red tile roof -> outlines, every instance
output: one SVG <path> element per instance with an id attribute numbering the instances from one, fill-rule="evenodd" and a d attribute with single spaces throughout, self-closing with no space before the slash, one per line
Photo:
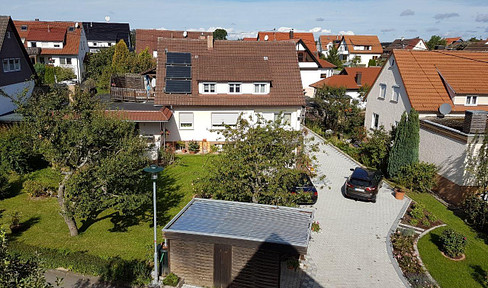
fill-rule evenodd
<path id="1" fill-rule="evenodd" d="M 488 52 L 488 39 L 484 40 L 481 40 L 477 42 L 473 42 L 468 45 L 464 50 L 467 51 L 475 51 L 484 52 Z"/>
<path id="2" fill-rule="evenodd" d="M 320 57 L 316 55 L 314 56 L 318 59 L 317 60 L 322 68 L 337 68 L 337 66 L 325 60 L 318 58 Z"/>
<path id="3" fill-rule="evenodd" d="M 322 88 L 323 86 L 342 87 L 346 88 L 348 90 L 358 90 L 360 87 L 365 85 L 372 86 L 378 75 L 381 70 L 381 67 L 348 67 L 343 70 L 339 75 L 334 75 L 330 77 L 321 80 L 310 85 L 310 87 L 318 88 Z M 357 73 L 361 73 L 361 85 L 358 85 L 355 78 Z"/>
<path id="4" fill-rule="evenodd" d="M 272 32 L 259 32 L 257 38 L 258 41 L 279 41 L 295 39 L 301 39 L 308 48 L 312 53 L 317 52 L 315 41 L 313 33 L 305 32 L 276 32 L 270 31 Z M 264 40 L 266 36 L 268 36 L 268 40 Z"/>
<path id="5" fill-rule="evenodd" d="M 158 46 L 158 58 L 157 79 L 165 79 L 166 73 L 166 57 L 165 50 L 172 52 L 191 52 L 192 66 L 192 90 L 191 94 L 168 94 L 164 92 L 164 81 L 158 81 L 155 103 L 157 105 L 193 106 L 301 106 L 305 104 L 296 51 L 295 43 L 291 41 L 273 41 L 269 42 L 257 41 L 225 41 L 215 40 L 213 48 L 208 49 L 207 40 L 179 39 L 168 39 L 160 38 Z M 213 95 L 199 94 L 198 87 L 198 79 L 207 78 L 208 81 L 233 81 L 238 76 L 242 79 L 257 81 L 271 81 L 270 93 L 263 95 L 241 94 L 237 95 L 227 94 L 217 94 Z M 213 57 L 220 58 L 222 66 L 218 72 L 214 72 L 215 67 L 204 65 Z M 260 69 L 266 69 L 266 65 L 269 72 L 264 74 Z M 229 80 L 225 80 L 224 72 L 227 72 Z M 200 58 L 205 59 L 200 62 Z M 230 61 L 233 57 L 234 61 Z"/>
<path id="6" fill-rule="evenodd" d="M 380 42 L 377 36 L 371 35 L 344 35 L 343 38 L 345 42 L 348 47 L 349 53 L 358 54 L 382 54 L 383 50 Z M 353 46 L 371 46 L 371 50 L 354 50 Z"/>
<path id="7" fill-rule="evenodd" d="M 246 41 L 257 41 L 257 38 L 253 37 L 245 37 L 241 40 Z"/>
<path id="8" fill-rule="evenodd" d="M 423 39 L 416 37 L 418 38 L 406 39 L 395 39 L 389 46 L 384 49 L 384 52 L 389 52 L 389 53 L 394 49 L 412 49 L 421 41 L 423 41 Z"/>
<path id="9" fill-rule="evenodd" d="M 460 40 L 462 40 L 461 37 L 453 37 L 449 38 L 445 38 L 447 46 L 448 45 L 450 45 Z"/>
<path id="10" fill-rule="evenodd" d="M 472 94 L 488 96 L 488 53 L 478 52 L 448 51 L 423 51 L 401 50 L 393 50 L 393 56 L 395 59 L 405 88 L 411 104 L 416 110 L 426 112 L 436 112 L 441 104 L 448 103 L 453 107 L 452 112 L 462 112 L 468 110 L 488 110 L 488 105 L 468 106 L 454 104 L 449 94 L 448 90 L 449 86 L 455 94 L 460 95 Z"/>
<path id="11" fill-rule="evenodd" d="M 353 76 L 347 75 L 333 75 L 333 76 L 326 78 L 323 79 L 310 85 L 310 87 L 313 87 L 318 89 L 327 86 L 340 88 L 341 87 L 345 88 L 348 90 L 357 90 L 361 87 L 357 85 L 357 84 Z"/>
<path id="12" fill-rule="evenodd" d="M 27 47 L 28 41 L 57 42 L 64 42 L 63 48 L 41 48 L 41 55 L 78 55 L 79 51 L 82 26 L 82 23 L 78 23 L 78 28 L 74 28 L 74 31 L 69 31 L 69 27 L 75 27 L 76 23 L 74 22 L 41 21 L 13 21 L 21 38 L 25 38 L 24 46 Z M 21 26 L 27 26 L 27 31 L 22 31 Z"/>
<path id="13" fill-rule="evenodd" d="M 165 107 L 158 111 L 150 111 L 128 110 L 107 110 L 106 113 L 113 116 L 121 119 L 126 120 L 137 122 L 168 122 L 172 115 L 171 110 Z"/>
<path id="14" fill-rule="evenodd" d="M 186 31 L 163 30 L 159 29 L 136 29 L 136 52 L 139 53 L 143 51 L 144 49 L 149 48 L 149 52 L 156 51 L 157 49 L 158 37 L 167 38 L 171 38 L 184 39 L 183 33 Z M 187 31 L 187 39 L 197 39 L 208 36 L 214 34 L 211 32 Z"/>
<path id="15" fill-rule="evenodd" d="M 332 42 L 339 42 L 341 41 L 343 36 L 341 35 L 320 35 L 319 37 L 321 45 L 322 50 L 326 51 L 328 50 L 327 45 Z"/>

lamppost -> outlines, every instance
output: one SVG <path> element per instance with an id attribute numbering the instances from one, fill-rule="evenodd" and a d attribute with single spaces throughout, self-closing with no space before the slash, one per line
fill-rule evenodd
<path id="1" fill-rule="evenodd" d="M 164 168 L 153 164 L 143 169 L 146 172 L 151 173 L 151 178 L 153 181 L 153 202 L 154 224 L 153 222 L 154 228 L 154 272 L 153 285 L 158 285 L 158 267 L 157 260 L 158 262 L 157 247 L 157 236 L 156 215 L 156 181 L 158 177 L 158 173 L 162 171 L 163 171 Z"/>

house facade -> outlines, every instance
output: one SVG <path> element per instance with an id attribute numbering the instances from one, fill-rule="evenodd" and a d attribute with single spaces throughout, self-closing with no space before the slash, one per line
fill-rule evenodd
<path id="1" fill-rule="evenodd" d="M 387 57 L 391 54 L 394 49 L 411 50 L 418 50 L 423 51 L 428 50 L 424 40 L 418 37 L 410 39 L 408 39 L 400 38 L 402 39 L 396 39 L 389 45 L 387 47 L 383 49 L 383 53 L 384 53 L 383 57 Z"/>
<path id="2" fill-rule="evenodd" d="M 365 126 L 367 130 L 383 127 L 388 131 L 397 124 L 404 112 L 408 112 L 413 108 L 419 112 L 419 116 L 423 124 L 420 134 L 420 160 L 430 162 L 440 166 L 439 175 L 446 181 L 440 181 L 437 190 L 454 194 L 446 198 L 459 199 L 457 194 L 469 188 L 469 176 L 466 172 L 467 148 L 472 142 L 473 135 L 472 131 L 464 131 L 462 127 L 458 129 L 445 128 L 423 121 L 430 119 L 447 119 L 453 121 L 457 118 L 463 123 L 466 111 L 488 111 L 488 80 L 485 76 L 488 66 L 488 54 L 482 53 L 455 51 L 428 51 L 394 50 L 391 54 L 367 96 L 365 119 Z M 431 151 L 443 146 L 447 147 L 446 150 Z M 436 152 L 443 151 L 442 157 Z"/>
<path id="3" fill-rule="evenodd" d="M 332 47 L 336 47 L 337 48 L 340 44 L 343 36 L 341 35 L 320 35 L 318 40 L 317 43 L 317 51 L 327 57 Z"/>
<path id="4" fill-rule="evenodd" d="M 130 28 L 129 23 L 120 23 L 98 22 L 84 22 L 83 27 L 86 37 L 89 49 L 89 52 L 94 53 L 98 52 L 103 49 L 114 46 L 121 40 L 123 40 L 129 48 L 132 47 L 130 40 Z"/>
<path id="5" fill-rule="evenodd" d="M 355 59 L 359 60 L 357 65 L 367 66 L 371 59 L 378 59 L 381 55 L 384 52 L 377 36 L 369 35 L 344 35 L 340 43 L 338 50 L 341 60 L 351 63 Z"/>
<path id="6" fill-rule="evenodd" d="M 158 45 L 158 56 L 157 79 L 166 79 L 157 83 L 155 105 L 170 106 L 173 116 L 167 125 L 167 142 L 185 141 L 199 141 L 205 151 L 205 143 L 222 143 L 224 140 L 218 132 L 226 125 L 235 125 L 238 117 L 257 119 L 259 115 L 271 121 L 282 115 L 285 127 L 296 130 L 300 130 L 302 109 L 305 104 L 296 54 L 295 42 L 286 41 L 282 42 L 230 41 L 213 40 L 212 35 L 204 39 L 180 39 L 160 38 Z"/>
<path id="7" fill-rule="evenodd" d="M 76 81 L 81 82 L 85 72 L 84 63 L 85 54 L 89 51 L 88 44 L 83 27 L 82 22 L 36 21 L 14 21 L 25 48 L 26 48 L 33 62 L 53 65 L 72 69 L 76 77 Z"/>
<path id="8" fill-rule="evenodd" d="M 0 116 L 12 113 L 17 107 L 10 98 L 29 97 L 33 91 L 35 71 L 27 53 L 22 43 L 12 19 L 8 16 L 0 16 L 0 60 L 2 63 L 2 69 L 0 69 Z M 9 95 L 7 97 L 3 94 Z"/>

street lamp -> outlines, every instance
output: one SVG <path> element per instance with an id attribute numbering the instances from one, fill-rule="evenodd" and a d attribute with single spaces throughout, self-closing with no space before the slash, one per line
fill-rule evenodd
<path id="1" fill-rule="evenodd" d="M 156 215 L 156 181 L 158 177 L 158 173 L 162 171 L 163 171 L 164 168 L 153 164 L 143 169 L 146 172 L 151 173 L 151 178 L 153 181 L 153 202 L 154 208 L 153 206 L 154 212 L 153 210 L 154 216 L 154 274 L 153 285 L 158 285 L 158 265 L 157 263 L 158 259 L 157 250 L 157 236 Z"/>

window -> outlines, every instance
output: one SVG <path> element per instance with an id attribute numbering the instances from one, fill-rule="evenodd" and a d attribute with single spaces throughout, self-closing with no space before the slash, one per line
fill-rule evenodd
<path id="1" fill-rule="evenodd" d="M 384 99 L 385 99 L 386 95 L 386 84 L 380 84 L 380 93 L 379 98 Z"/>
<path id="2" fill-rule="evenodd" d="M 72 26 L 70 26 L 68 29 L 69 32 L 72 32 L 76 29 Z"/>
<path id="3" fill-rule="evenodd" d="M 203 93 L 216 93 L 216 84 L 214 83 L 203 83 Z"/>
<path id="4" fill-rule="evenodd" d="M 392 90 L 393 88 L 391 101 L 396 102 L 398 102 L 399 98 L 400 88 L 398 86 L 394 86 L 393 85 Z"/>
<path id="5" fill-rule="evenodd" d="M 212 113 L 211 118 L 212 123 L 211 123 L 213 128 L 223 128 L 225 125 L 234 126 L 237 124 L 237 120 L 239 116 L 239 113 L 235 112 L 236 113 Z"/>
<path id="6" fill-rule="evenodd" d="M 229 86 L 229 93 L 241 93 L 241 84 L 237 83 L 230 83 Z"/>
<path id="7" fill-rule="evenodd" d="M 66 64 L 66 58 L 62 57 L 60 57 L 60 64 Z"/>
<path id="8" fill-rule="evenodd" d="M 72 64 L 72 60 L 69 56 L 67 59 L 66 57 L 66 64 Z"/>
<path id="9" fill-rule="evenodd" d="M 291 113 L 289 112 L 287 113 L 282 113 L 282 123 L 285 125 L 291 125 Z M 277 121 L 279 119 L 280 113 L 275 113 L 274 116 L 274 121 Z"/>
<path id="10" fill-rule="evenodd" d="M 27 25 L 22 25 L 21 27 L 21 31 L 27 31 L 27 27 L 28 29 Z"/>
<path id="11" fill-rule="evenodd" d="M 54 44 L 55 49 L 56 48 L 59 48 L 60 46 L 60 44 Z"/>
<path id="12" fill-rule="evenodd" d="M 373 113 L 372 118 L 372 128 L 374 129 L 378 129 L 379 127 L 379 115 L 375 113 Z"/>
<path id="13" fill-rule="evenodd" d="M 37 47 L 36 42 L 31 42 L 31 47 Z"/>
<path id="14" fill-rule="evenodd" d="M 193 112 L 180 112 L 179 115 L 180 128 L 183 129 L 193 129 L 193 125 L 194 119 Z"/>
<path id="15" fill-rule="evenodd" d="M 255 83 L 254 86 L 254 93 L 257 94 L 266 94 L 267 92 L 267 85 L 264 83 Z"/>
<path id="16" fill-rule="evenodd" d="M 470 106 L 476 106 L 477 104 L 477 96 L 470 95 L 472 96 L 466 96 L 466 101 L 465 105 Z"/>
<path id="17" fill-rule="evenodd" d="M 7 31 L 6 34 L 7 38 L 11 39 L 10 38 L 10 31 Z"/>
<path id="18" fill-rule="evenodd" d="M 20 58 L 6 58 L 8 59 L 3 59 L 3 71 L 6 72 L 11 72 L 20 71 L 21 69 Z"/>

